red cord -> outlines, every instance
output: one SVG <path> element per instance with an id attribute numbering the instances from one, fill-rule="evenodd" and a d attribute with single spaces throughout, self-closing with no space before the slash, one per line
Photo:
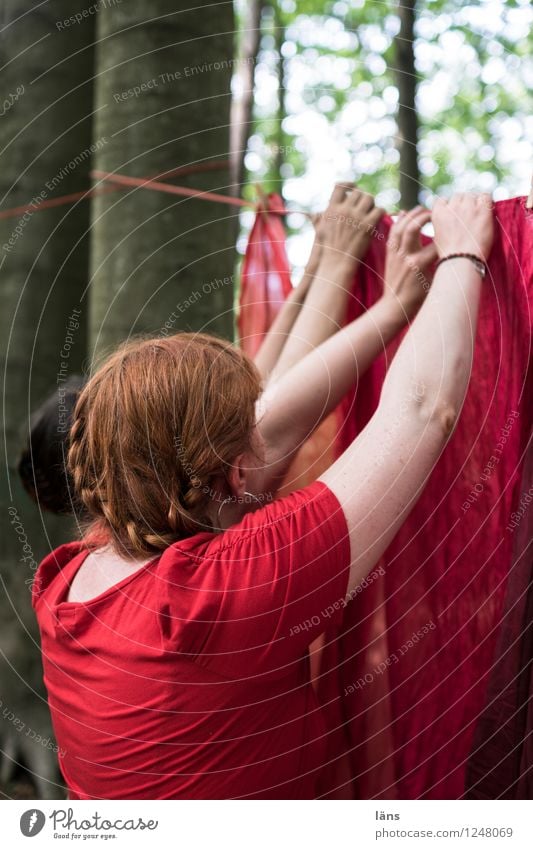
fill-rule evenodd
<path id="1" fill-rule="evenodd" d="M 241 207 L 248 207 L 260 210 L 263 205 L 262 199 L 257 203 L 239 198 L 161 182 L 160 178 L 221 169 L 228 164 L 226 160 L 179 167 L 162 172 L 155 177 L 143 178 L 137 178 L 112 172 L 96 170 L 91 172 L 91 176 L 99 180 L 114 184 L 105 186 L 90 188 L 86 190 L 49 199 L 44 199 L 38 204 L 34 202 L 0 211 L 0 220 L 20 216 L 27 212 L 35 213 L 45 209 L 68 204 L 84 199 L 118 191 L 122 188 L 133 187 L 146 189 Z M 288 210 L 284 207 L 278 207 L 269 210 L 271 214 L 287 214 L 291 211 L 297 211 L 309 217 L 310 213 L 300 210 Z"/>

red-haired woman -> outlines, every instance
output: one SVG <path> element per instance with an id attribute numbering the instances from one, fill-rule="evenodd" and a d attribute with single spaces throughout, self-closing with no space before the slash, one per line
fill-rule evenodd
<path id="1" fill-rule="evenodd" d="M 271 384 L 256 411 L 261 385 L 256 367 L 233 346 L 211 337 L 191 334 L 129 343 L 110 357 L 82 390 L 74 415 L 69 462 L 78 497 L 92 520 L 82 541 L 61 547 L 42 562 L 34 584 L 34 603 L 41 631 L 45 683 L 70 798 L 312 798 L 323 755 L 324 726 L 309 680 L 308 644 L 341 614 L 346 599 L 373 567 L 409 512 L 453 429 L 468 384 L 481 283 L 480 264 L 454 254 L 476 255 L 485 262 L 492 243 L 492 213 L 486 196 L 457 196 L 449 203 L 437 201 L 433 214 L 437 246 L 442 259 L 429 294 L 390 367 L 378 409 L 363 433 L 315 484 L 278 501 L 269 501 L 294 452 L 320 418 L 333 409 L 356 376 L 406 322 L 404 305 L 416 302 L 420 216 L 403 216 L 393 231 L 383 298 L 360 319 L 320 345 Z"/>

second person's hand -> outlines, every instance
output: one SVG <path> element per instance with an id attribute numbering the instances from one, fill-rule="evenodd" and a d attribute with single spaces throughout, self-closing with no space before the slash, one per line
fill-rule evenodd
<path id="1" fill-rule="evenodd" d="M 317 239 L 321 246 L 321 264 L 342 267 L 348 275 L 353 273 L 358 262 L 365 255 L 372 237 L 376 233 L 375 228 L 384 213 L 383 209 L 375 207 L 374 198 L 370 195 L 359 190 L 349 183 L 342 183 L 335 186 L 327 208 L 316 225 Z"/>
<path id="2" fill-rule="evenodd" d="M 401 212 L 390 230 L 387 248 L 383 297 L 394 300 L 403 311 L 408 319 L 412 318 L 422 303 L 430 287 L 430 267 L 437 258 L 437 248 L 433 242 L 423 246 L 421 239 L 421 228 L 431 219 L 431 213 L 420 205 L 409 212 Z"/>

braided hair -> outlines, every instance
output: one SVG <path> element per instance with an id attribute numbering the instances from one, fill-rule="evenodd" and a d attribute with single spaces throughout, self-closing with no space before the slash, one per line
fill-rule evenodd
<path id="1" fill-rule="evenodd" d="M 254 364 L 239 350 L 226 341 L 204 334 L 180 333 L 170 337 L 136 340 L 122 346 L 98 369 L 80 394 L 71 426 L 68 465 L 77 496 L 90 518 L 89 534 L 106 535 L 121 554 L 134 558 L 160 552 L 176 541 L 211 528 L 209 514 L 215 478 L 229 469 L 236 456 L 250 449 L 255 419 L 255 404 L 260 392 L 260 379 Z"/>

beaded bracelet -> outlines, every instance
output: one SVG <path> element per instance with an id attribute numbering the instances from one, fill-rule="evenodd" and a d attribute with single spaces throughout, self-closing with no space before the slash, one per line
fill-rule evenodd
<path id="1" fill-rule="evenodd" d="M 487 266 L 484 260 L 475 255 L 467 253 L 454 253 L 440 259 L 436 264 L 435 271 L 440 265 L 448 260 L 456 258 L 465 258 L 471 261 L 483 279 L 487 273 Z"/>

